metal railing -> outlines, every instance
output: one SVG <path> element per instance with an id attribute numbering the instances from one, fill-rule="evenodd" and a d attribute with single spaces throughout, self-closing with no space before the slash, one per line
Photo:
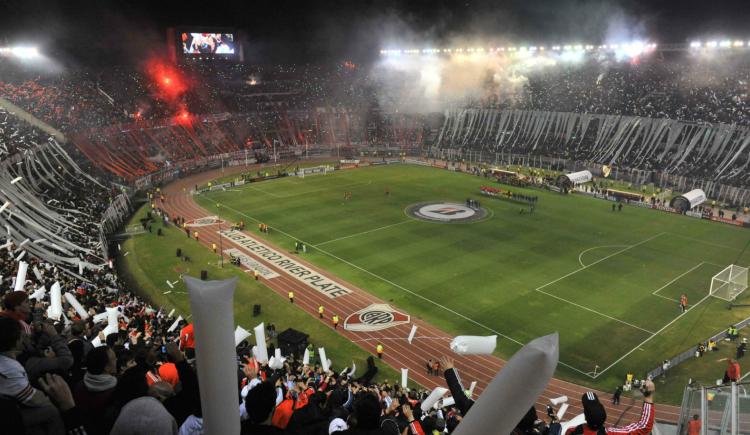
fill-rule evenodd
<path id="1" fill-rule="evenodd" d="M 689 385 L 685 388 L 678 427 L 678 434 L 687 434 L 692 425 L 700 425 L 700 435 L 718 435 L 729 434 L 733 435 L 750 434 L 750 382 L 734 383 L 714 386 Z"/>

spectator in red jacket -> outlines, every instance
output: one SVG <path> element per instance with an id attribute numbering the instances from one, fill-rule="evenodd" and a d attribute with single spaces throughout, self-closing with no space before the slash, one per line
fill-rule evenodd
<path id="1" fill-rule="evenodd" d="M 723 383 L 738 382 L 741 376 L 741 372 L 739 363 L 735 360 L 730 358 L 727 362 L 728 362 L 728 366 L 723 379 Z"/>

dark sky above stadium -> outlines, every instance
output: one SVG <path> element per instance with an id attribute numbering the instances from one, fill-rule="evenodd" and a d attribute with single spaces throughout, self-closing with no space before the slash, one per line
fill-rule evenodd
<path id="1" fill-rule="evenodd" d="M 4 43 L 36 42 L 44 51 L 67 55 L 80 63 L 123 61 L 141 56 L 144 52 L 162 48 L 166 40 L 165 29 L 170 26 L 192 25 L 234 27 L 241 30 L 247 61 L 261 63 L 351 59 L 364 62 L 383 46 L 424 48 L 463 40 L 539 44 L 577 42 L 596 44 L 613 35 L 636 38 L 649 38 L 659 43 L 684 42 L 694 37 L 722 37 L 750 39 L 750 0 L 673 0 L 411 0 L 407 1 L 379 0 L 292 1 L 288 0 L 203 1 L 139 0 L 0 0 L 0 37 Z"/>

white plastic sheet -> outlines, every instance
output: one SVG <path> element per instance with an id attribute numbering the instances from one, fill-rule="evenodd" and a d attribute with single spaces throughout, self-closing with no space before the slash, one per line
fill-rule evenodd
<path id="1" fill-rule="evenodd" d="M 239 345 L 240 343 L 251 335 L 251 333 L 240 326 L 238 325 L 234 331 L 234 335 L 235 347 Z"/>
<path id="2" fill-rule="evenodd" d="M 60 320 L 62 313 L 62 301 L 61 290 L 59 282 L 55 282 L 52 286 L 50 292 L 50 306 L 48 307 L 47 314 L 49 318 L 56 320 Z"/>
<path id="3" fill-rule="evenodd" d="M 460 355 L 481 355 L 492 354 L 497 344 L 497 335 L 491 336 L 458 336 L 453 339 L 450 345 L 452 351 Z"/>
<path id="4" fill-rule="evenodd" d="M 411 344 L 415 336 L 417 330 L 417 326 L 416 325 L 412 325 L 412 327 L 407 340 L 408 340 L 408 343 Z"/>
<path id="5" fill-rule="evenodd" d="M 16 278 L 14 290 L 17 291 L 22 291 L 24 288 L 27 273 L 28 269 L 28 263 L 23 261 L 18 262 L 18 270 Z"/>
<path id="6" fill-rule="evenodd" d="M 184 282 L 187 287 L 190 299 L 195 340 L 196 362 L 203 418 L 203 431 L 208 434 L 240 434 L 240 415 L 237 400 L 239 394 L 236 376 L 229 376 L 237 371 L 235 359 L 233 301 L 237 278 L 223 281 L 204 281 L 190 277 L 184 277 Z"/>
<path id="7" fill-rule="evenodd" d="M 89 318 L 89 314 L 79 302 L 72 293 L 66 292 L 64 296 L 68 303 L 75 309 L 76 313 L 80 316 L 83 321 Z"/>
<path id="8" fill-rule="evenodd" d="M 423 412 L 429 412 L 432 407 L 439 401 L 448 390 L 447 388 L 441 387 L 437 387 L 432 390 L 428 397 L 424 400 L 420 406 Z"/>
<path id="9" fill-rule="evenodd" d="M 267 349 L 265 338 L 265 327 L 263 322 L 254 328 L 254 330 L 256 341 L 256 349 L 257 353 L 256 358 L 259 363 L 267 363 L 269 359 Z"/>
<path id="10" fill-rule="evenodd" d="M 550 380 L 557 366 L 559 355 L 559 338 L 557 333 L 538 338 L 528 343 L 508 361 L 479 397 L 456 430 L 455 435 L 483 434 L 498 433 L 502 434 L 511 433 L 517 424 L 535 402 Z"/>

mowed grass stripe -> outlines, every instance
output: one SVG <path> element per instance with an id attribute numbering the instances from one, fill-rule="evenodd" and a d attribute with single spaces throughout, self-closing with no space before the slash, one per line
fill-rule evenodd
<path id="1" fill-rule="evenodd" d="M 648 334 L 546 296 L 533 290 L 581 267 L 578 256 L 585 250 L 602 245 L 631 245 L 659 233 L 667 233 L 655 244 L 650 242 L 603 262 L 588 279 L 565 281 L 544 290 L 654 332 L 676 317 L 674 303 L 652 295 L 653 291 L 701 261 L 724 265 L 733 262 L 750 235 L 747 230 L 635 207 L 625 207 L 622 212 L 611 212 L 611 203 L 577 195 L 562 195 L 535 190 L 512 188 L 541 198 L 534 214 L 520 214 L 516 203 L 479 197 L 478 186 L 495 182 L 468 175 L 421 167 L 394 165 L 348 171 L 302 179 L 290 178 L 261 183 L 261 189 L 280 195 L 295 195 L 287 201 L 256 192 L 213 192 L 195 199 L 209 209 L 218 200 L 237 211 L 221 207 L 219 213 L 234 221 L 249 215 L 283 231 L 262 235 L 291 250 L 293 237 L 313 244 L 380 228 L 403 220 L 403 209 L 410 204 L 432 200 L 462 202 L 467 198 L 478 199 L 494 213 L 492 219 L 472 225 L 439 225 L 416 222 L 359 235 L 323 246 L 325 253 L 313 250 L 304 255 L 307 260 L 454 334 L 487 334 L 486 326 L 521 342 L 557 329 L 561 335 L 561 359 L 585 370 L 616 360 L 646 338 Z M 663 331 L 664 340 L 657 336 L 644 347 L 659 346 L 656 354 L 646 356 L 637 351 L 621 362 L 630 370 L 650 369 L 670 353 L 726 327 L 727 322 L 750 315 L 750 310 L 736 309 L 729 311 L 707 299 L 705 313 L 687 316 Z M 498 354 L 507 357 L 519 348 L 515 342 L 500 340 Z M 616 251 L 595 250 L 584 256 L 584 264 L 592 263 Z M 618 369 L 597 380 L 597 384 L 615 385 Z M 354 198 L 342 207 L 344 184 L 361 183 L 350 187 Z M 438 311 L 421 296 L 464 316 Z M 561 376 L 588 382 L 586 377 L 563 369 Z M 706 281 L 706 294 L 711 278 L 702 273 L 687 276 Z M 750 253 L 745 252 L 739 263 L 750 264 Z M 683 324 L 687 335 L 676 333 Z M 390 198 L 384 195 L 385 186 L 391 190 Z"/>

